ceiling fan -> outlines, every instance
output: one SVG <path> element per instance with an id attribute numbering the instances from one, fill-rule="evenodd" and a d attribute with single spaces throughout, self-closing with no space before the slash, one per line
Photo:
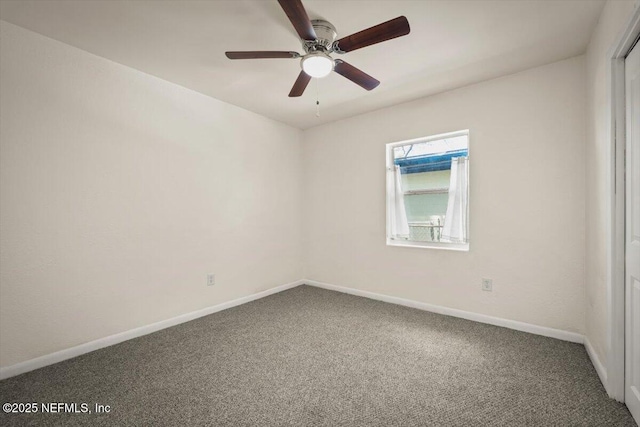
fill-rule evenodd
<path id="1" fill-rule="evenodd" d="M 310 20 L 300 0 L 277 0 L 302 40 L 303 55 L 296 52 L 280 51 L 229 51 L 224 54 L 230 59 L 296 58 L 301 58 L 301 71 L 290 92 L 288 97 L 298 97 L 302 95 L 312 77 L 321 78 L 327 76 L 332 70 L 367 90 L 371 90 L 380 85 L 379 81 L 355 67 L 340 59 L 332 59 L 331 53 L 341 54 L 409 34 L 410 28 L 406 17 L 401 16 L 335 41 L 337 34 L 335 27 L 329 22 L 324 20 Z"/>

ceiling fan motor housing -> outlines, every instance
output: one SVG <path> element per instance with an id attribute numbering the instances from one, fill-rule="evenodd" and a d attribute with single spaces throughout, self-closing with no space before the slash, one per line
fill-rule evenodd
<path id="1" fill-rule="evenodd" d="M 311 22 L 317 37 L 316 41 L 307 41 L 303 43 L 303 48 L 307 53 L 319 50 L 330 51 L 334 41 L 337 37 L 337 33 L 335 27 L 330 22 L 323 20 L 312 20 Z"/>

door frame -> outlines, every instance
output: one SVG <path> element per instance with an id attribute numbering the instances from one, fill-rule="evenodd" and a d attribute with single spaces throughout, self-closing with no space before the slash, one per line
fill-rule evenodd
<path id="1" fill-rule="evenodd" d="M 637 2 L 633 13 L 626 26 L 608 53 L 611 64 L 609 71 L 610 105 L 610 164 L 608 189 L 609 193 L 609 227 L 607 234 L 607 276 L 608 280 L 607 293 L 607 303 L 609 315 L 608 333 L 609 339 L 606 364 L 606 381 L 605 386 L 610 397 L 623 402 L 625 394 L 625 257 L 625 178 L 624 170 L 626 137 L 625 70 L 625 57 L 629 52 L 640 33 L 640 3 Z"/>

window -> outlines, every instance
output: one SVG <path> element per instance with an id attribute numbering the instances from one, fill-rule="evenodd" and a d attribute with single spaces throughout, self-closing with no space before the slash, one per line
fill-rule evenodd
<path id="1" fill-rule="evenodd" d="M 468 188 L 469 166 L 468 144 L 469 134 L 467 130 L 387 144 L 387 244 L 391 245 L 424 247 L 463 250 L 468 250 Z"/>

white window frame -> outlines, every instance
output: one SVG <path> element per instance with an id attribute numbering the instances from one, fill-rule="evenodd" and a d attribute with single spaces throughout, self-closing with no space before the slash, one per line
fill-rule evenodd
<path id="1" fill-rule="evenodd" d="M 387 246 L 407 247 L 461 251 L 469 251 L 469 242 L 465 243 L 435 242 L 424 242 L 394 239 L 391 234 L 391 226 L 390 221 L 391 215 L 391 211 L 393 204 L 389 197 L 389 194 L 385 194 L 386 204 L 386 242 Z M 393 149 L 400 146 L 422 143 L 443 139 L 463 136 L 467 136 L 467 147 L 468 153 L 470 148 L 470 138 L 469 129 L 463 130 L 396 142 L 386 144 L 386 178 L 388 186 L 391 178 L 389 171 L 394 169 L 394 162 Z M 470 220 L 469 212 L 470 198 L 469 200 L 470 192 L 468 185 L 467 220 L 467 236 L 469 236 Z"/>

